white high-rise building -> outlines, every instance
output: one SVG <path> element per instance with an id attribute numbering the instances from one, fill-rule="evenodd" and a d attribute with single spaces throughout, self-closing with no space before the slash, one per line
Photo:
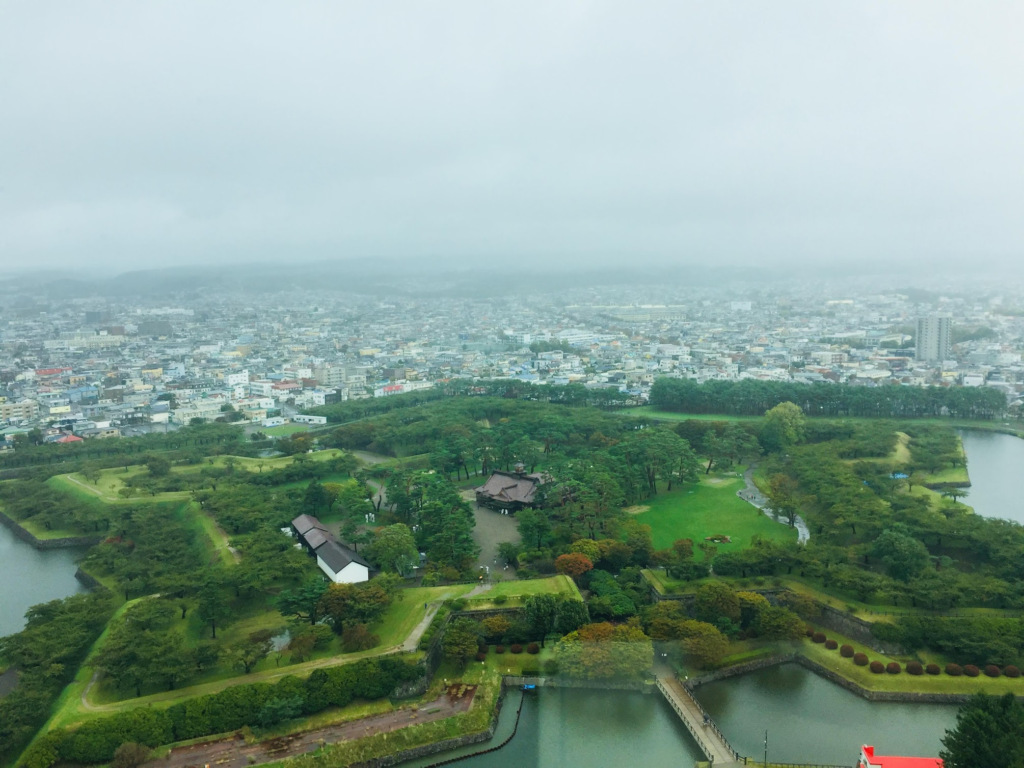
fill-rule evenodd
<path id="1" fill-rule="evenodd" d="M 951 317 L 947 315 L 932 315 L 925 317 L 918 318 L 916 332 L 916 359 L 923 361 L 936 362 L 948 359 L 951 355 L 952 336 Z"/>

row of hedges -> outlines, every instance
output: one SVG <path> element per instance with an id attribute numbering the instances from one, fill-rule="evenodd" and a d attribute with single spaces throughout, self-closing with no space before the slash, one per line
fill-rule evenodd
<path id="1" fill-rule="evenodd" d="M 439 607 L 427 629 L 421 637 L 418 644 L 418 650 L 424 651 L 429 648 L 434 638 L 440 630 L 451 610 L 447 603 Z"/>
<path id="2" fill-rule="evenodd" d="M 866 654 L 854 651 L 852 646 L 845 644 L 839 647 L 837 641 L 826 638 L 825 634 L 808 627 L 805 634 L 815 643 L 824 644 L 827 649 L 834 650 L 838 648 L 841 656 L 853 659 L 854 664 L 861 666 L 868 666 L 874 674 L 898 674 L 905 669 L 897 662 L 883 663 L 879 661 L 869 661 Z M 963 675 L 970 677 L 977 677 L 982 673 L 991 678 L 997 678 L 1002 675 L 1011 678 L 1018 678 L 1021 674 L 1020 669 L 1012 664 L 1001 669 L 995 665 L 986 665 L 983 670 L 973 665 L 962 666 L 952 663 L 945 666 L 944 673 L 956 677 Z M 909 675 L 919 676 L 923 674 L 938 675 L 944 671 L 936 664 L 928 664 L 924 667 L 920 662 L 912 661 L 906 664 L 905 670 Z"/>
<path id="3" fill-rule="evenodd" d="M 526 652 L 533 655 L 539 654 L 540 646 L 534 642 L 530 642 L 525 648 Z M 520 644 L 516 643 L 510 645 L 508 649 L 512 654 L 521 654 L 524 650 L 524 646 Z M 497 654 L 504 654 L 506 651 L 506 646 L 499 644 L 494 646 L 494 652 Z M 485 655 L 488 651 L 489 646 L 482 644 L 479 648 L 479 655 Z"/>
<path id="4" fill-rule="evenodd" d="M 166 709 L 139 708 L 84 723 L 73 731 L 57 729 L 38 739 L 24 754 L 21 765 L 25 768 L 47 768 L 56 763 L 88 764 L 110 762 L 118 746 L 129 741 L 151 747 L 238 730 L 246 726 L 269 727 L 284 720 L 316 713 L 328 707 L 344 707 L 356 699 L 373 700 L 388 696 L 399 685 L 419 678 L 423 670 L 399 659 L 385 657 L 314 671 L 305 679 L 287 676 L 275 684 L 264 683 L 233 686 L 218 693 L 189 699 Z"/>

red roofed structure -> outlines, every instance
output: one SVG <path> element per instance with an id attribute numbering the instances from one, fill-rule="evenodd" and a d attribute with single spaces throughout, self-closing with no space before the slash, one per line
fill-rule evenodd
<path id="1" fill-rule="evenodd" d="M 938 757 L 908 757 L 876 755 L 873 746 L 863 745 L 861 755 L 857 768 L 943 768 L 944 762 Z"/>

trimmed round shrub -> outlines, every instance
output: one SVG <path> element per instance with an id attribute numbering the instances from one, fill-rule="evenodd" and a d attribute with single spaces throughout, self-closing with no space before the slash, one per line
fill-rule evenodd
<path id="1" fill-rule="evenodd" d="M 496 648 L 494 649 L 496 654 L 503 654 L 505 651 L 505 646 L 500 644 L 494 647 Z"/>
<path id="2" fill-rule="evenodd" d="M 923 675 L 924 670 L 920 662 L 912 661 L 907 663 L 905 668 L 907 673 L 911 675 L 918 676 Z"/>
<path id="3" fill-rule="evenodd" d="M 1013 665 L 1009 665 L 1004 668 L 1003 673 L 1006 677 L 1012 678 L 1016 678 L 1020 677 L 1021 673 L 1018 667 Z"/>
<path id="4" fill-rule="evenodd" d="M 889 674 L 900 674 L 902 670 L 901 665 L 897 662 L 891 662 L 886 665 L 886 672 Z"/>
<path id="5" fill-rule="evenodd" d="M 854 655 L 853 659 L 855 664 L 859 666 L 864 666 L 868 665 L 869 661 L 867 655 L 859 652 Z"/>
<path id="6" fill-rule="evenodd" d="M 832 639 L 827 639 L 825 643 L 826 649 L 831 650 L 836 650 L 838 647 L 838 642 Z"/>
<path id="7" fill-rule="evenodd" d="M 812 636 L 812 641 L 815 643 L 823 643 L 826 641 L 826 637 L 824 633 L 819 632 L 815 632 Z"/>
<path id="8" fill-rule="evenodd" d="M 980 670 L 977 666 L 973 665 L 966 665 L 963 667 L 963 671 L 966 676 L 974 678 L 979 676 Z"/>
<path id="9" fill-rule="evenodd" d="M 877 660 L 871 662 L 869 667 L 871 672 L 876 674 L 880 674 L 886 671 L 885 665 L 881 662 Z"/>
<path id="10" fill-rule="evenodd" d="M 957 677 L 963 675 L 963 670 L 961 666 L 954 663 L 946 664 L 945 673 L 950 676 Z"/>
<path id="11" fill-rule="evenodd" d="M 527 645 L 527 653 L 535 655 L 539 653 L 541 647 L 537 643 L 532 642 Z"/>
<path id="12" fill-rule="evenodd" d="M 812 627 L 808 626 L 805 629 L 805 633 L 807 637 L 812 637 L 815 635 L 815 631 Z"/>
<path id="13" fill-rule="evenodd" d="M 853 658 L 855 654 L 853 647 L 847 644 L 845 644 L 840 647 L 840 655 L 845 658 Z"/>
<path id="14" fill-rule="evenodd" d="M 926 664 L 925 670 L 928 675 L 939 675 L 941 671 L 939 665 L 932 663 Z"/>
<path id="15" fill-rule="evenodd" d="M 482 652 L 480 652 L 476 654 L 476 660 L 480 662 L 482 662 L 486 660 L 486 654 Z"/>
<path id="16" fill-rule="evenodd" d="M 991 678 L 996 678 L 1000 676 L 1001 672 L 998 666 L 994 665 L 986 665 L 983 670 L 985 675 Z"/>
<path id="17" fill-rule="evenodd" d="M 521 654 L 523 650 L 523 646 L 517 643 L 510 646 L 510 650 L 512 654 Z"/>
<path id="18" fill-rule="evenodd" d="M 492 602 L 496 605 L 502 605 L 506 603 L 509 599 L 507 595 L 503 594 L 499 594 L 493 598 Z"/>

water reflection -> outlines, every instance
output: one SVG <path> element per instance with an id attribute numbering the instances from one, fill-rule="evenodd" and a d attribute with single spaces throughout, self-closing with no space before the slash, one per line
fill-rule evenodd
<path id="1" fill-rule="evenodd" d="M 33 605 L 64 597 L 84 591 L 84 587 L 73 577 L 77 568 L 76 561 L 85 551 L 81 549 L 38 550 L 15 537 L 8 528 L 0 525 L 0 636 L 16 633 L 24 627 L 24 615 L 27 609 Z"/>
<path id="2" fill-rule="evenodd" d="M 794 664 L 788 664 L 697 688 L 696 695 L 736 749 L 747 756 L 763 759 L 765 730 L 769 735 L 769 759 L 785 762 L 854 765 L 860 744 L 873 744 L 883 753 L 910 755 L 936 756 L 941 748 L 941 737 L 955 722 L 957 707 L 950 705 L 870 702 L 833 684 Z"/>

